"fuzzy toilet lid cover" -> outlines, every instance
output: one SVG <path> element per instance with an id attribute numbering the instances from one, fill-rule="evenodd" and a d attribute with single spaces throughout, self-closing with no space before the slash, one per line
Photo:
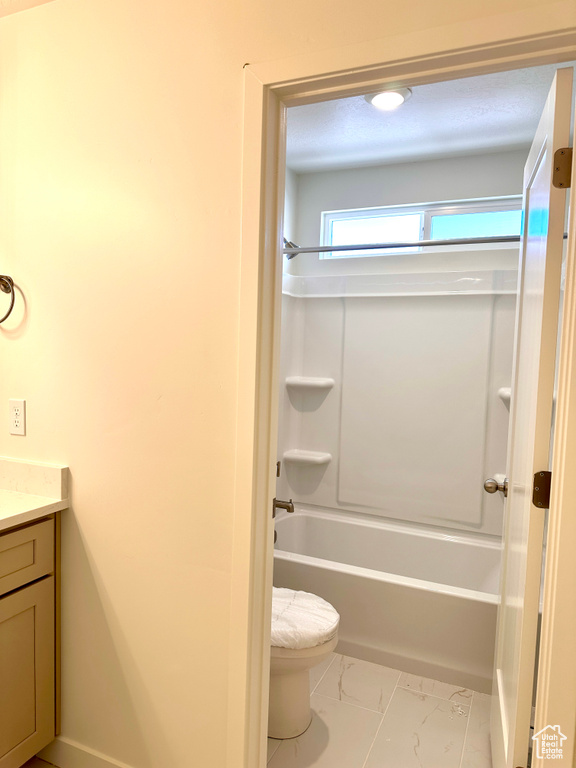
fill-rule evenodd
<path id="1" fill-rule="evenodd" d="M 340 618 L 338 613 L 331 604 L 316 595 L 310 593 L 283 588 L 273 587 L 272 618 L 272 625 L 271 646 L 292 649 L 311 648 L 329 641 L 336 635 Z"/>

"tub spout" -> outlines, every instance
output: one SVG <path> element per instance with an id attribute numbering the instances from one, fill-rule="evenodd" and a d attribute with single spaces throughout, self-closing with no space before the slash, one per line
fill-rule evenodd
<path id="1" fill-rule="evenodd" d="M 294 505 L 292 499 L 288 501 L 279 500 L 275 498 L 273 500 L 273 517 L 275 517 L 276 511 L 278 508 L 286 510 L 289 514 L 294 512 Z"/>

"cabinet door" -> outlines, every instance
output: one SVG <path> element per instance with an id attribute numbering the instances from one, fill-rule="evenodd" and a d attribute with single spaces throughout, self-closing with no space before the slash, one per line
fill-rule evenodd
<path id="1" fill-rule="evenodd" d="M 49 577 L 0 599 L 0 768 L 19 768 L 54 738 L 54 577 Z"/>

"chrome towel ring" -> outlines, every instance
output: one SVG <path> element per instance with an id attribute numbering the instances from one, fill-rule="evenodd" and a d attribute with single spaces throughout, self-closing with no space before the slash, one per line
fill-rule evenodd
<path id="1" fill-rule="evenodd" d="M 10 276 L 6 275 L 0 275 L 0 289 L 2 292 L 11 294 L 10 304 L 8 309 L 6 313 L 0 319 L 0 323 L 4 322 L 8 318 L 12 311 L 14 306 L 15 295 L 14 282 Z"/>

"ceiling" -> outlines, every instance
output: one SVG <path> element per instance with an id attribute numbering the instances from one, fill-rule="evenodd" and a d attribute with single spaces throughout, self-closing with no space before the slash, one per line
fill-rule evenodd
<path id="1" fill-rule="evenodd" d="M 527 148 L 530 143 L 556 69 L 560 66 L 572 66 L 575 62 L 537 67 L 413 87 L 412 97 L 395 112 L 380 112 L 361 96 L 289 108 L 288 114 L 287 166 L 298 173 L 462 155 Z"/>

